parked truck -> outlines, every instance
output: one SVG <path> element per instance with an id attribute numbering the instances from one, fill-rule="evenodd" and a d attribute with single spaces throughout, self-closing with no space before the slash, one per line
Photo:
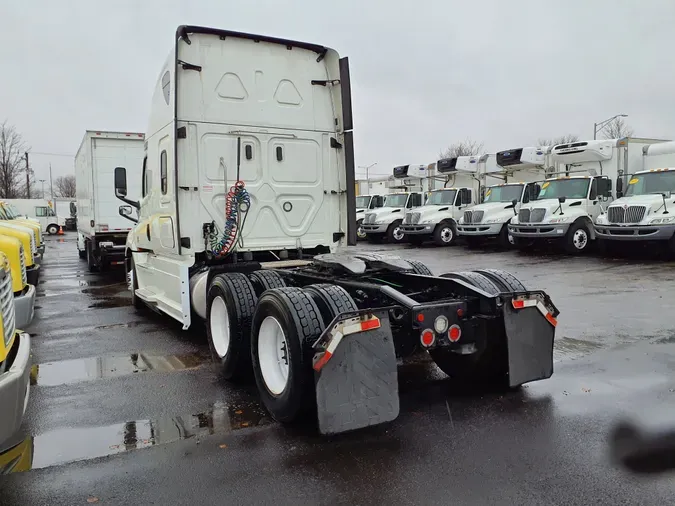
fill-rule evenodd
<path id="1" fill-rule="evenodd" d="M 0 250 L 8 260 L 10 268 L 12 283 L 12 294 L 14 298 L 15 316 L 15 323 L 18 328 L 25 329 L 32 321 L 34 314 L 34 305 L 36 293 L 35 286 L 28 283 L 26 268 L 26 264 L 25 251 L 20 241 L 14 237 L 4 235 L 0 230 Z"/>
<path id="2" fill-rule="evenodd" d="M 440 189 L 435 189 L 429 192 L 425 203 L 422 207 L 407 212 L 403 221 L 401 229 L 411 244 L 419 245 L 427 241 L 433 240 L 436 245 L 447 246 L 454 244 L 457 237 L 457 223 L 465 209 L 475 204 L 479 194 L 480 183 L 478 175 L 479 156 L 461 156 L 455 158 L 440 160 L 436 163 L 436 170 L 439 177 L 444 178 L 443 185 L 451 185 Z"/>
<path id="3" fill-rule="evenodd" d="M 626 176 L 627 184 L 619 183 L 620 197 L 616 200 L 596 218 L 595 231 L 604 248 L 619 244 L 628 245 L 635 242 L 656 241 L 666 245 L 671 253 L 675 254 L 675 142 L 671 141 L 643 146 L 643 156 L 640 164 L 632 166 L 642 169 Z"/>
<path id="4" fill-rule="evenodd" d="M 464 212 L 457 226 L 459 236 L 463 238 L 469 246 L 474 246 L 483 241 L 495 238 L 501 247 L 510 247 L 514 244 L 513 236 L 509 233 L 508 225 L 520 209 L 521 205 L 536 199 L 541 187 L 537 182 L 545 179 L 549 147 L 524 147 L 496 153 L 496 162 L 500 169 L 483 172 L 484 176 L 496 182 L 485 187 L 481 203 Z"/>
<path id="5" fill-rule="evenodd" d="M 557 145 L 552 148 L 551 157 L 557 171 L 543 182 L 537 199 L 521 206 L 517 216 L 512 219 L 509 225 L 509 231 L 517 245 L 522 246 L 537 240 L 552 240 L 558 242 L 568 253 L 577 254 L 587 251 L 596 236 L 593 224 L 604 208 L 616 197 L 614 181 L 628 173 L 628 168 L 640 162 L 643 146 L 662 141 L 648 139 L 625 138 L 621 139 L 581 141 Z"/>
<path id="6" fill-rule="evenodd" d="M 417 261 L 341 249 L 356 243 L 355 194 L 351 98 L 348 60 L 326 46 L 197 26 L 179 26 L 174 45 L 154 88 L 142 175 L 146 182 L 140 203 L 128 198 L 127 169 L 115 168 L 115 194 L 126 204 L 139 209 L 139 218 L 127 240 L 127 272 L 134 305 L 141 309 L 146 305 L 179 321 L 185 329 L 204 319 L 211 352 L 224 378 L 232 379 L 253 373 L 262 402 L 274 418 L 285 423 L 314 412 L 321 433 L 335 433 L 390 421 L 399 415 L 397 356 L 406 356 L 419 349 L 426 350 L 446 374 L 475 381 L 498 381 L 514 386 L 551 376 L 554 333 L 558 312 L 545 292 L 527 290 L 515 277 L 498 270 L 437 275 Z M 258 86 L 259 74 L 264 75 L 267 86 Z"/>
<path id="7" fill-rule="evenodd" d="M 57 214 L 54 208 L 53 202 L 46 199 L 7 199 L 5 202 L 13 207 L 17 214 L 21 217 L 33 219 L 39 223 L 41 227 L 41 231 L 52 235 L 56 235 L 62 227 L 65 227 L 65 216 Z"/>
<path id="8" fill-rule="evenodd" d="M 87 131 L 84 136 L 75 158 L 78 239 L 77 246 L 80 258 L 86 259 L 89 272 L 104 270 L 114 265 L 123 265 L 126 237 L 131 228 L 128 221 L 120 213 L 124 212 L 133 213 L 129 205 L 119 211 L 119 205 L 110 190 L 115 167 L 124 166 L 140 175 L 142 168 L 145 137 L 142 133 Z M 129 196 L 137 199 L 141 197 L 143 181 L 136 176 L 128 190 Z"/>
<path id="9" fill-rule="evenodd" d="M 34 243 L 33 255 L 36 262 L 40 263 L 41 259 L 44 254 L 46 246 L 41 232 L 42 228 L 38 220 L 20 215 L 16 209 L 5 201 L 0 201 L 0 220 L 9 224 L 19 227 L 23 230 L 30 232 Z"/>
<path id="10" fill-rule="evenodd" d="M 375 194 L 371 195 L 360 195 L 356 197 L 357 236 L 357 240 L 361 240 L 366 239 L 366 234 L 361 225 L 367 212 L 371 210 L 381 208 L 384 204 L 384 196 Z"/>

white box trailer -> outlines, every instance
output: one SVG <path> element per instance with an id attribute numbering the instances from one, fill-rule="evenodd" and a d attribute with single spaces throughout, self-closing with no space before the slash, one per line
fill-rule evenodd
<path id="1" fill-rule="evenodd" d="M 112 265 L 123 265 L 126 239 L 132 223 L 120 213 L 120 206 L 114 192 L 114 171 L 117 166 L 125 167 L 138 176 L 130 179 L 132 183 L 128 189 L 128 198 L 139 201 L 142 191 L 141 175 L 144 153 L 144 133 L 131 132 L 87 131 L 75 158 L 75 164 L 77 195 L 78 251 L 81 258 L 86 258 L 90 271 L 104 269 Z M 129 215 L 133 211 L 129 205 Z"/>

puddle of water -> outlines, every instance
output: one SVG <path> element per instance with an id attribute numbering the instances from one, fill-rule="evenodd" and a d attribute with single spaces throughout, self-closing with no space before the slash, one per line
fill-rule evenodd
<path id="1" fill-rule="evenodd" d="M 73 462 L 93 459 L 192 438 L 216 434 L 226 434 L 237 430 L 270 424 L 271 420 L 259 405 L 230 405 L 217 401 L 207 410 L 201 413 L 182 416 L 161 418 L 154 420 L 138 420 L 98 427 L 60 429 L 27 438 L 19 444 L 0 454 L 0 472 L 18 472 L 55 466 Z M 30 454 L 32 454 L 32 466 L 30 462 Z M 23 465 L 16 464 L 23 461 Z"/>
<path id="2" fill-rule="evenodd" d="M 140 353 L 135 353 L 128 356 L 95 357 L 38 364 L 33 365 L 31 369 L 30 382 L 32 386 L 54 386 L 128 375 L 141 372 L 168 372 L 196 368 L 208 361 L 208 357 L 198 354 L 187 354 L 167 356 L 157 356 Z"/>
<path id="3" fill-rule="evenodd" d="M 566 337 L 561 338 L 557 338 L 554 342 L 554 357 L 556 361 L 564 359 L 579 358 L 604 347 L 601 343 Z"/>
<path id="4" fill-rule="evenodd" d="M 113 308 L 129 306 L 131 305 L 131 297 L 127 298 L 117 298 L 105 299 L 100 302 L 98 302 L 88 305 L 88 308 L 97 308 L 95 309 L 104 308 Z"/>

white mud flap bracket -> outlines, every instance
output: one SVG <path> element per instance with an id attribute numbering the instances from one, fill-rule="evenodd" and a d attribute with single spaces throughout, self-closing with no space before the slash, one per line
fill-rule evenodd
<path id="1" fill-rule="evenodd" d="M 555 329 L 557 322 L 553 314 L 538 297 L 534 296 L 514 298 L 503 305 L 503 311 L 508 351 L 509 385 L 513 387 L 529 382 L 551 377 L 553 373 L 553 349 Z"/>
<path id="2" fill-rule="evenodd" d="M 397 418 L 399 411 L 397 364 L 387 310 L 371 312 L 344 313 L 335 318 L 314 345 L 315 356 L 313 361 L 319 431 L 323 434 L 335 434 L 391 421 Z"/>

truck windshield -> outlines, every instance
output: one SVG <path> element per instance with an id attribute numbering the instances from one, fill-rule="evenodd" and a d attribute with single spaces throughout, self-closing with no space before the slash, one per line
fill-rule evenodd
<path id="1" fill-rule="evenodd" d="M 359 208 L 368 208 L 370 199 L 371 199 L 371 196 L 357 196 L 356 199 L 356 207 Z"/>
<path id="2" fill-rule="evenodd" d="M 486 203 L 507 202 L 511 203 L 514 199 L 520 202 L 523 186 L 522 184 L 515 185 L 495 186 L 487 188 L 483 202 Z"/>
<path id="3" fill-rule="evenodd" d="M 556 198 L 560 197 L 573 198 L 586 198 L 588 194 L 588 189 L 590 181 L 590 178 L 571 178 L 569 179 L 559 179 L 547 181 L 543 183 L 537 200 Z"/>
<path id="4" fill-rule="evenodd" d="M 625 196 L 629 196 L 642 195 L 669 191 L 675 194 L 675 171 L 665 171 L 663 172 L 653 172 L 634 175 L 629 181 L 626 189 Z"/>
<path id="5" fill-rule="evenodd" d="M 455 197 L 457 192 L 456 190 L 444 190 L 438 191 L 431 192 L 425 204 L 426 205 L 453 205 L 455 201 Z"/>
<path id="6" fill-rule="evenodd" d="M 404 207 L 406 204 L 408 196 L 407 194 L 398 194 L 394 195 L 385 195 L 384 206 L 387 207 Z"/>
<path id="7" fill-rule="evenodd" d="M 17 216 L 11 206 L 3 206 L 1 207 L 3 219 L 13 219 Z"/>

